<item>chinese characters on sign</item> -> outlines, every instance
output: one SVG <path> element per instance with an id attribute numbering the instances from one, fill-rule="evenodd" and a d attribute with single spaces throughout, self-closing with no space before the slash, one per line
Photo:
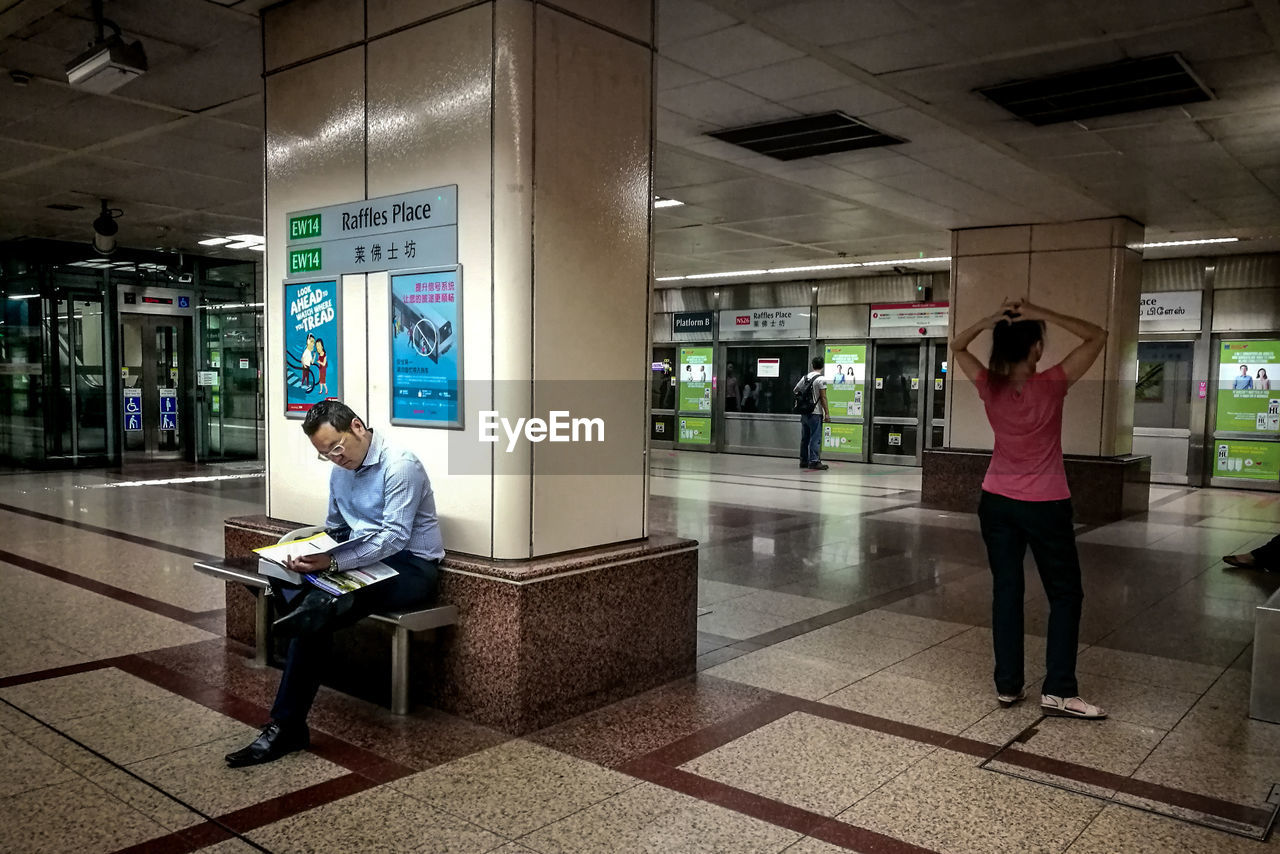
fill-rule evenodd
<path id="1" fill-rule="evenodd" d="M 460 391 L 461 323 L 461 268 L 453 266 L 445 269 L 392 275 L 391 280 L 391 361 L 392 423 L 415 426 L 462 427 Z"/>

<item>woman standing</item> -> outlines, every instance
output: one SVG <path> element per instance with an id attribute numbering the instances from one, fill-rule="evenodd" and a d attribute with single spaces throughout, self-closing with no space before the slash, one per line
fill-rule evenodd
<path id="1" fill-rule="evenodd" d="M 1095 719 L 1106 717 L 1105 711 L 1079 698 L 1075 669 L 1083 593 L 1061 445 L 1063 403 L 1069 387 L 1089 369 L 1103 348 L 1107 332 L 1092 323 L 1036 306 L 1025 300 L 1006 301 L 999 310 L 958 335 L 953 343 L 956 362 L 977 387 L 995 436 L 992 458 L 982 486 L 979 517 L 993 578 L 993 632 L 997 699 L 1008 706 L 1024 698 L 1024 555 L 1030 545 L 1050 606 L 1045 674 L 1040 705 L 1046 714 Z M 1062 327 L 1083 341 L 1049 371 L 1037 372 L 1037 363 L 1043 354 L 1045 322 Z M 982 330 L 992 329 L 992 349 L 988 367 L 966 349 Z"/>

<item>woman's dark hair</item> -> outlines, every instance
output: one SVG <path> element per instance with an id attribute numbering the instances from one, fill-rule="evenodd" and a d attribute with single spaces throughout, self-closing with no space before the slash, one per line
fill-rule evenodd
<path id="1" fill-rule="evenodd" d="M 1025 360 L 1037 342 L 1043 341 L 1045 328 L 1042 321 L 1023 320 L 1014 322 L 1000 322 L 992 330 L 992 346 L 988 369 L 991 376 L 998 380 L 1008 379 L 1014 365 Z"/>

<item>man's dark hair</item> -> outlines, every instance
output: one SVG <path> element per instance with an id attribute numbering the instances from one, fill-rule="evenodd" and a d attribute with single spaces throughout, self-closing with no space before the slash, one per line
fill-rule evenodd
<path id="1" fill-rule="evenodd" d="M 324 400 L 310 407 L 305 417 L 302 426 L 305 434 L 309 437 L 314 435 L 323 424 L 327 423 L 340 433 L 349 431 L 353 420 L 359 418 L 352 409 L 340 401 L 336 400 Z"/>
<path id="2" fill-rule="evenodd" d="M 811 361 L 811 368 L 815 370 L 823 368 L 824 364 L 824 360 L 822 356 L 815 356 Z"/>

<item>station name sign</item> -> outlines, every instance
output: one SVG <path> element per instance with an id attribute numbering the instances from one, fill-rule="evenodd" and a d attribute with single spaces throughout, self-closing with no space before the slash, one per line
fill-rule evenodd
<path id="1" fill-rule="evenodd" d="M 339 275 L 346 273 L 373 272 L 420 266 L 445 266 L 457 263 L 457 185 L 435 188 L 287 213 L 287 261 L 286 276 Z"/>

